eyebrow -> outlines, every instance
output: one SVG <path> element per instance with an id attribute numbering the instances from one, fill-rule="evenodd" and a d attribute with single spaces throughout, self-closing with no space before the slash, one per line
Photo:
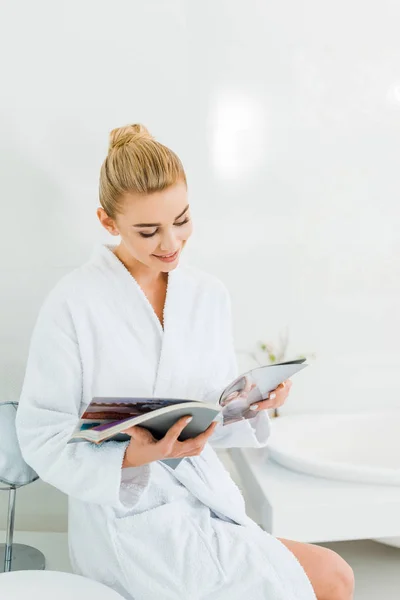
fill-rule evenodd
<path id="1" fill-rule="evenodd" d="M 162 225 L 159 223 L 139 223 L 141 224 L 136 224 L 132 226 L 134 227 L 158 227 Z M 185 209 L 175 218 L 175 221 L 182 217 L 187 211 L 189 209 L 189 205 L 187 205 Z"/>

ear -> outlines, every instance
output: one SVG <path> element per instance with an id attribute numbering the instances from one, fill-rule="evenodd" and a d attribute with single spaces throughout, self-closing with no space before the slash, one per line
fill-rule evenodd
<path id="1" fill-rule="evenodd" d="M 116 236 L 120 235 L 119 231 L 115 222 L 115 220 L 108 216 L 104 209 L 100 206 L 97 210 L 97 215 L 101 224 L 111 235 Z"/>

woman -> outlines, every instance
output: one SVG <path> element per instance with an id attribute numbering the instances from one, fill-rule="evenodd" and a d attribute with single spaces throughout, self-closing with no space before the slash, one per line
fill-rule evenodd
<path id="1" fill-rule="evenodd" d="M 64 277 L 47 296 L 34 329 L 17 419 L 18 434 L 24 458 L 44 480 L 69 495 L 69 545 L 71 562 L 75 572 L 107 584 L 129 600 L 226 600 L 310 600 L 316 596 L 320 600 L 351 599 L 351 569 L 334 553 L 314 546 L 276 539 L 259 528 L 245 513 L 243 497 L 211 447 L 265 446 L 270 429 L 266 409 L 282 404 L 292 383 L 275 390 L 275 398 L 258 403 L 254 418 L 222 427 L 214 423 L 199 437 L 179 443 L 178 438 L 187 422 L 186 417 L 177 422 L 159 442 L 141 427 L 129 428 L 130 442 L 110 442 L 100 445 L 67 443 L 83 411 L 94 396 L 184 397 L 217 402 L 222 389 L 237 376 L 231 330 L 229 296 L 220 281 L 195 269 L 178 266 L 180 255 L 192 231 L 185 174 L 179 158 L 169 149 L 154 140 L 143 126 L 131 125 L 111 131 L 110 150 L 101 168 L 99 221 L 111 235 L 122 237 L 119 245 L 99 245 L 89 262 Z M 186 457 L 175 471 L 159 460 L 168 457 Z"/>

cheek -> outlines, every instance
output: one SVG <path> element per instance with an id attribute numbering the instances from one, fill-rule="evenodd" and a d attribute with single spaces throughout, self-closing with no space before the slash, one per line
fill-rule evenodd
<path id="1" fill-rule="evenodd" d="M 182 227 L 181 226 L 181 230 L 178 234 L 177 238 L 185 242 L 191 235 L 193 230 L 193 226 L 191 220 L 190 222 Z"/>
<path id="2" fill-rule="evenodd" d="M 132 254 L 138 258 L 150 255 L 150 254 L 154 253 L 157 247 L 157 236 L 154 236 L 154 238 L 143 238 L 137 235 L 133 235 L 132 239 L 130 241 L 130 250 Z"/>
<path id="3" fill-rule="evenodd" d="M 159 243 L 158 236 L 153 236 L 155 237 L 144 239 L 146 238 L 142 238 L 140 241 L 140 251 L 142 255 L 149 255 L 155 253 L 158 247 Z"/>

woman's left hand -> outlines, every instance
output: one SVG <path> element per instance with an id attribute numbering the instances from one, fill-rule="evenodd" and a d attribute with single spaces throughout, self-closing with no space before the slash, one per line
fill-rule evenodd
<path id="1" fill-rule="evenodd" d="M 257 412 L 263 410 L 278 408 L 282 406 L 286 400 L 289 394 L 292 384 L 291 380 L 289 379 L 282 383 L 274 390 L 269 393 L 267 398 L 254 404 L 250 405 L 250 410 Z"/>

